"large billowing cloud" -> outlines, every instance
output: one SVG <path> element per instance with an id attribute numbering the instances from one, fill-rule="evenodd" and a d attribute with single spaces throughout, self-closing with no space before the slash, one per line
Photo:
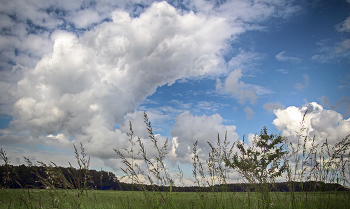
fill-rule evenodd
<path id="1" fill-rule="evenodd" d="M 298 152 L 297 156 L 293 154 L 289 160 L 289 164 L 293 174 L 296 170 L 297 175 L 292 175 L 292 178 L 295 178 L 299 181 L 304 181 L 306 177 L 311 177 L 311 179 L 319 178 L 319 175 L 314 176 L 309 174 L 311 173 L 316 160 L 322 167 L 322 160 L 328 161 L 333 154 L 332 150 L 337 143 L 341 142 L 344 138 L 350 134 L 350 118 L 344 119 L 342 115 L 333 110 L 329 110 L 325 109 L 320 105 L 314 102 L 308 103 L 301 107 L 290 106 L 285 109 L 278 109 L 274 111 L 277 118 L 273 121 L 273 123 L 279 131 L 282 131 L 282 135 L 288 138 L 290 152 L 293 152 L 292 145 Z M 309 156 L 309 159 L 306 158 L 311 150 L 317 156 Z M 330 151 L 328 155 L 326 143 Z M 325 172 L 324 168 L 320 168 L 322 172 Z M 345 175 L 348 177 L 347 171 L 345 171 Z M 304 147 L 306 152 L 304 154 L 303 152 Z M 280 181 L 285 181 L 283 177 Z M 338 170 L 331 172 L 340 172 Z M 302 121 L 305 114 L 304 122 Z M 346 154 L 349 150 L 347 147 Z M 302 173 L 304 175 L 298 175 Z M 300 160 L 298 164 L 298 159 Z"/>
<path id="2" fill-rule="evenodd" d="M 291 106 L 284 109 L 278 109 L 274 111 L 277 118 L 273 121 L 273 123 L 279 131 L 282 131 L 282 135 L 286 136 L 294 145 L 298 143 L 298 132 L 308 137 L 307 145 L 309 146 L 315 136 L 315 142 L 321 144 L 327 141 L 330 145 L 334 145 L 342 140 L 346 135 L 350 134 L 350 119 L 343 119 L 342 115 L 333 110 L 326 110 L 320 105 L 314 102 L 303 105 L 303 107 L 299 107 Z M 301 132 L 301 124 L 303 120 L 303 116 L 307 110 L 304 121 L 304 125 L 306 129 L 304 132 Z"/>
<path id="3" fill-rule="evenodd" d="M 218 54 L 219 50 L 225 47 L 226 41 L 230 36 L 230 27 L 223 18 L 208 18 L 192 13 L 181 15 L 171 6 L 164 2 L 154 4 L 137 18 L 130 18 L 128 13 L 116 10 L 113 14 L 113 22 L 107 22 L 97 26 L 93 31 L 85 33 L 81 38 L 66 32 L 57 32 L 52 36 L 55 40 L 53 53 L 45 56 L 34 69 L 26 71 L 23 79 L 18 82 L 17 89 L 13 94 L 18 100 L 13 107 L 13 115 L 15 119 L 12 123 L 17 129 L 29 129 L 33 135 L 37 136 L 62 132 L 70 137 L 79 134 L 94 138 L 94 134 L 103 129 L 107 132 L 113 131 L 115 122 L 122 122 L 124 117 L 128 112 L 132 112 L 148 95 L 153 94 L 158 86 L 172 83 L 178 78 L 216 73 L 222 59 Z M 104 144 L 105 137 L 101 136 L 101 144 Z"/>
<path id="4" fill-rule="evenodd" d="M 177 9 L 165 2 L 139 1 L 119 1 L 115 3 L 108 1 L 100 1 L 93 3 L 86 1 L 53 1 L 37 2 L 21 0 L 2 3 L 0 15 L 0 47 L 1 51 L 0 66 L 0 112 L 11 115 L 13 119 L 8 129 L 1 129 L 0 141 L 6 143 L 19 143 L 53 145 L 57 147 L 71 146 L 72 143 L 83 142 L 89 154 L 105 159 L 113 158 L 115 154 L 111 148 L 129 147 L 127 133 L 128 123 L 123 120 L 127 114 L 134 111 L 146 97 L 153 94 L 159 86 L 172 84 L 178 79 L 218 75 L 229 71 L 223 55 L 233 39 L 248 30 L 262 29 L 258 24 L 270 17 L 284 17 L 299 9 L 281 1 L 228 1 L 219 5 L 210 1 L 193 1 L 183 3 L 190 9 L 185 11 Z M 242 76 L 241 70 L 233 72 L 226 81 L 227 90 L 241 102 L 248 100 L 253 104 L 261 88 L 238 81 Z M 216 140 L 216 133 L 229 129 L 235 137 L 234 126 L 226 127 L 221 124 L 222 117 L 216 115 L 207 117 L 215 121 L 204 124 L 216 126 L 208 134 L 212 140 Z M 182 129 L 176 126 L 173 130 L 173 135 L 178 137 L 178 149 L 176 155 L 182 158 L 186 157 L 184 149 L 186 143 L 176 130 Z M 142 127 L 137 119 L 134 127 L 142 138 L 147 133 L 139 131 Z M 240 66 L 240 62 L 246 63 L 247 59 L 237 58 L 229 63 Z M 145 5 L 141 10 L 131 5 L 139 3 Z M 114 128 L 115 124 L 124 122 L 119 130 Z M 183 113 L 178 121 L 187 116 Z M 202 115 L 200 121 L 206 121 Z M 142 117 L 137 112 L 137 118 Z"/>
<path id="5" fill-rule="evenodd" d="M 26 66 L 34 67 L 44 54 L 51 52 L 53 43 L 50 39 L 50 33 L 57 28 L 82 34 L 86 29 L 90 29 L 104 21 L 112 19 L 111 14 L 115 8 L 123 8 L 134 16 L 138 16 L 152 4 L 153 0 L 138 0 L 128 1 L 124 0 L 114 1 L 105 0 L 95 1 L 84 0 L 80 1 L 57 1 L 53 0 L 39 1 L 18 0 L 2 2 L 0 10 L 0 26 L 2 30 L 0 33 L 0 48 L 1 50 L 0 67 L 9 71 L 14 65 L 19 64 Z M 257 23 L 261 22 L 272 16 L 277 17 L 285 17 L 300 10 L 300 6 L 294 6 L 292 2 L 276 1 L 272 2 L 268 0 L 262 1 L 246 1 L 246 0 L 218 2 L 214 1 L 197 0 L 193 1 L 173 2 L 174 5 L 180 8 L 186 8 L 190 11 L 195 11 L 204 15 L 213 17 L 217 16 L 224 17 L 229 21 L 235 33 L 231 34 L 235 37 L 246 30 L 259 28 Z"/>

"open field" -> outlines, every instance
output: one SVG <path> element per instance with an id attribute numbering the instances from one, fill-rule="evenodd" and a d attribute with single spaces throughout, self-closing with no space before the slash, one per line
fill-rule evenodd
<path id="1" fill-rule="evenodd" d="M 96 190 L 92 190 L 84 191 L 82 194 L 76 190 L 45 190 L 33 189 L 29 190 L 21 189 L 2 189 L 0 192 L 0 208 L 95 208 L 212 208 L 262 208 L 259 193 L 253 192 L 232 192 L 234 193 L 226 192 L 199 193 L 189 192 L 176 192 L 172 193 L 166 192 L 150 192 L 114 191 L 110 190 L 106 191 Z M 350 208 L 350 192 L 301 192 L 296 194 L 296 208 Z M 270 192 L 272 201 L 270 208 L 292 208 L 290 193 L 286 192 Z"/>

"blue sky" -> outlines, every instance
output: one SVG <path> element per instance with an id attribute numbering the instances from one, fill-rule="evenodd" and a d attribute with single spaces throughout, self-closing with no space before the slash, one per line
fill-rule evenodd
<path id="1" fill-rule="evenodd" d="M 350 1 L 344 0 L 286 1 L 282 0 L 182 1 L 172 1 L 164 2 L 147 0 L 123 1 L 64 1 L 0 1 L 0 54 L 0 145 L 9 155 L 13 164 L 24 164 L 23 155 L 35 161 L 55 162 L 63 166 L 74 160 L 73 145 L 82 142 L 92 160 L 91 168 L 109 170 L 121 175 L 120 169 L 121 163 L 112 148 L 130 147 L 127 140 L 128 125 L 131 120 L 136 135 L 144 140 L 152 159 L 156 153 L 147 141 L 147 132 L 143 123 L 143 110 L 147 113 L 160 142 L 170 139 L 170 151 L 167 162 L 171 169 L 177 164 L 184 166 L 189 184 L 191 173 L 187 168 L 191 161 L 191 146 L 198 139 L 204 161 L 209 150 L 206 141 L 215 142 L 217 133 L 223 136 L 227 129 L 230 142 L 247 137 L 249 142 L 266 125 L 270 132 L 286 136 L 294 144 L 303 114 L 307 109 L 307 134 L 316 136 L 321 144 L 326 137 L 334 145 L 350 132 L 350 50 Z"/>

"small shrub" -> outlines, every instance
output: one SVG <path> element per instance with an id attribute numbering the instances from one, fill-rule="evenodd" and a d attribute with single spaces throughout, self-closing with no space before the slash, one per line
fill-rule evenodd
<path id="1" fill-rule="evenodd" d="M 240 152 L 240 154 L 236 153 L 233 155 L 232 162 L 228 159 L 226 160 L 226 164 L 239 172 L 251 185 L 257 186 L 257 190 L 260 194 L 264 209 L 270 207 L 271 203 L 271 199 L 269 193 L 270 188 L 268 188 L 269 183 L 274 183 L 276 178 L 282 175 L 283 172 L 287 169 L 287 165 L 283 158 L 288 152 L 285 150 L 286 138 L 279 135 L 274 135 L 272 134 L 268 135 L 266 126 L 261 131 L 259 136 L 255 135 L 254 141 L 252 146 L 245 149 L 244 138 L 242 142 L 238 140 L 236 145 Z"/>

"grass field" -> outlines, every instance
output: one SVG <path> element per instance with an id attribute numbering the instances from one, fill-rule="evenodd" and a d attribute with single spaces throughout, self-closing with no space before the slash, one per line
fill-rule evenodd
<path id="1" fill-rule="evenodd" d="M 175 192 L 171 193 L 167 192 L 153 192 L 111 191 L 92 190 L 84 191 L 82 195 L 78 190 L 46 190 L 32 189 L 28 190 L 22 189 L 2 189 L 0 192 L 0 208 L 211 208 L 262 208 L 260 200 L 259 193 L 253 192 L 235 192 L 231 193 L 227 192 L 198 193 L 190 192 Z M 294 193 L 296 194 L 296 208 L 350 208 L 350 192 L 307 192 Z M 270 208 L 292 208 L 290 193 L 286 192 L 270 193 L 272 201 Z"/>

